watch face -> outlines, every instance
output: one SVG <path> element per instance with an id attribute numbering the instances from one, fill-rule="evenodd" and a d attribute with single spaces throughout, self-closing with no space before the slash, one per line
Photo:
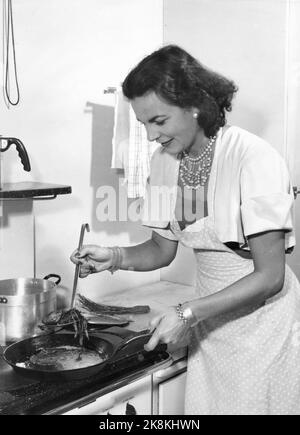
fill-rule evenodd
<path id="1" fill-rule="evenodd" d="M 191 308 L 186 308 L 185 310 L 184 308 L 183 314 L 185 318 L 189 319 L 194 316 L 193 315 Z"/>
<path id="2" fill-rule="evenodd" d="M 198 323 L 197 320 L 193 314 L 192 310 L 189 307 L 185 309 L 184 308 L 183 315 L 186 320 L 192 327 L 196 324 Z"/>

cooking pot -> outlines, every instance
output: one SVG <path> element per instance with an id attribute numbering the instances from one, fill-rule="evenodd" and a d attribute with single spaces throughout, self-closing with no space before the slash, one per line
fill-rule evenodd
<path id="1" fill-rule="evenodd" d="M 59 275 L 51 274 L 42 279 L 30 278 L 20 278 L 16 279 L 0 280 L 0 344 L 6 344 L 27 338 L 33 336 L 36 332 L 37 325 L 51 312 L 56 310 L 56 286 L 60 283 L 61 279 Z M 56 278 L 55 282 L 48 279 Z"/>

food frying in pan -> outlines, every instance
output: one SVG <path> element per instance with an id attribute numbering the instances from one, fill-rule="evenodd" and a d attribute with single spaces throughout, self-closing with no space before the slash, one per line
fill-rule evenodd
<path id="1" fill-rule="evenodd" d="M 29 357 L 27 361 L 21 363 L 17 363 L 17 366 L 25 368 L 37 369 L 43 371 L 57 371 L 70 370 L 89 367 L 104 362 L 107 358 L 107 354 L 83 347 L 66 345 L 67 346 L 62 346 L 39 349 L 36 353 Z"/>

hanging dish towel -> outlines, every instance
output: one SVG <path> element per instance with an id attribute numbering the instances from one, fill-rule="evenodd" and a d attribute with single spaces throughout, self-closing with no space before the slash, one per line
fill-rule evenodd
<path id="1" fill-rule="evenodd" d="M 150 163 L 152 155 L 159 144 L 147 141 L 146 131 L 141 123 L 137 121 L 135 114 L 130 104 L 124 97 L 121 89 L 117 89 L 116 94 L 114 125 L 112 161 L 112 168 L 117 169 L 123 169 L 125 174 L 125 181 L 127 185 L 128 197 L 133 198 L 145 197 L 147 180 L 150 174 Z"/>
<path id="2" fill-rule="evenodd" d="M 121 88 L 117 88 L 115 95 L 114 123 L 114 127 L 112 143 L 112 163 L 111 167 L 114 169 L 121 169 L 125 170 L 128 164 L 129 133 L 129 103 L 125 99 L 122 92 Z"/>

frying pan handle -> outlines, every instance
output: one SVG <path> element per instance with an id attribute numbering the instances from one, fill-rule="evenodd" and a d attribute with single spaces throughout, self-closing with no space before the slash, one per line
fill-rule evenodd
<path id="1" fill-rule="evenodd" d="M 115 354 L 117 354 L 128 345 L 136 340 L 142 339 L 145 344 L 149 341 L 152 335 L 152 334 L 149 329 L 135 333 L 137 334 L 133 335 L 132 335 L 127 338 L 119 344 L 115 352 Z"/>
<path id="2" fill-rule="evenodd" d="M 61 277 L 59 275 L 55 274 L 50 274 L 46 276 L 42 279 L 47 280 L 49 280 L 51 278 L 57 278 L 57 281 L 55 282 L 56 286 L 57 284 L 58 286 L 61 281 Z"/>

